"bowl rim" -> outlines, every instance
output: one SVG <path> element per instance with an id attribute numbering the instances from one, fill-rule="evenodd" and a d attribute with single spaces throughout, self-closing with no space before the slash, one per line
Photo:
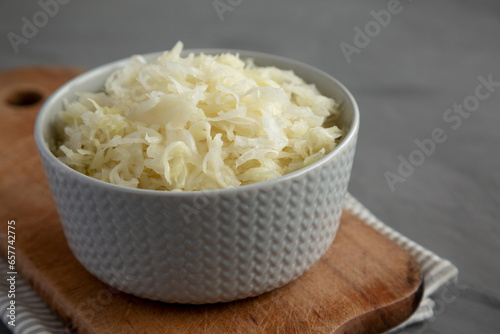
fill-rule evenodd
<path id="1" fill-rule="evenodd" d="M 346 97 L 352 106 L 353 112 L 350 128 L 336 147 L 316 162 L 292 172 L 273 179 L 235 187 L 207 190 L 185 191 L 166 191 L 137 188 L 131 188 L 96 179 L 77 171 L 60 161 L 51 151 L 43 135 L 43 128 L 50 120 L 47 115 L 53 104 L 60 100 L 67 90 L 84 83 L 103 72 L 107 72 L 112 68 L 118 68 L 130 60 L 131 56 L 106 63 L 88 70 L 65 83 L 50 95 L 48 99 L 44 102 L 37 115 L 34 127 L 34 138 L 40 155 L 47 159 L 64 173 L 97 187 L 139 195 L 172 197 L 199 196 L 231 195 L 244 191 L 250 191 L 262 188 L 269 188 L 283 182 L 292 181 L 315 169 L 317 169 L 335 157 L 350 144 L 356 140 L 359 127 L 359 108 L 353 95 L 340 81 L 324 71 L 300 61 L 286 57 L 262 52 L 241 49 L 221 48 L 193 48 L 183 50 L 181 55 L 185 56 L 191 53 L 218 54 L 226 53 L 239 54 L 241 59 L 253 58 L 257 64 L 261 60 L 288 64 L 292 67 L 301 68 L 306 71 L 315 73 L 332 82 Z M 147 58 L 159 56 L 166 51 L 157 51 L 143 54 L 136 54 Z"/>

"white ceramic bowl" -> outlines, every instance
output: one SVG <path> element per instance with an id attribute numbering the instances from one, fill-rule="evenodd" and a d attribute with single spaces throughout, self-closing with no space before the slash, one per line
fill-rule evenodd
<path id="1" fill-rule="evenodd" d="M 53 94 L 41 109 L 35 124 L 35 139 L 69 246 L 80 263 L 91 273 L 110 286 L 137 296 L 166 302 L 187 303 L 206 303 L 225 302 L 257 295 L 282 286 L 298 277 L 315 264 L 331 245 L 337 232 L 344 199 L 350 175 L 359 124 L 358 108 L 353 97 L 341 83 L 324 72 L 302 63 L 281 57 L 249 51 L 204 49 L 184 51 L 211 54 L 226 52 L 239 52 L 241 58 L 252 57 L 258 66 L 272 65 L 282 69 L 290 69 L 309 83 L 314 83 L 323 94 L 342 102 L 343 110 L 341 121 L 347 132 L 342 142 L 321 160 L 300 170 L 269 181 L 227 189 L 193 192 L 167 192 L 127 188 L 103 182 L 79 173 L 60 162 L 50 151 L 49 145 L 54 135 L 53 125 L 55 114 L 61 110 L 63 99 L 74 100 L 76 91 L 101 91 L 106 77 L 127 60 L 117 61 L 89 71 L 70 81 Z M 156 58 L 157 54 L 146 55 L 147 59 Z"/>

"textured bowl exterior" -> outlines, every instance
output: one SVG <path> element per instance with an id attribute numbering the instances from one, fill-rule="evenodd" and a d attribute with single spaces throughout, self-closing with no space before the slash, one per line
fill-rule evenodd
<path id="1" fill-rule="evenodd" d="M 344 93 L 344 98 L 350 98 L 351 107 L 345 107 L 351 118 L 349 133 L 340 145 L 326 157 L 311 166 L 276 179 L 251 185 L 222 190 L 176 193 L 131 189 L 102 182 L 78 173 L 57 160 L 48 149 L 50 123 L 57 105 L 67 90 L 82 88 L 82 83 L 89 80 L 80 80 L 69 84 L 45 104 L 37 120 L 35 136 L 44 167 L 69 246 L 80 263 L 96 277 L 113 287 L 136 296 L 167 302 L 200 304 L 230 301 L 257 295 L 284 285 L 302 274 L 316 263 L 332 243 L 337 231 L 354 155 L 358 128 L 357 108 L 351 95 L 335 81 L 330 83 Z M 95 91 L 102 86 L 102 82 L 93 84 Z"/>

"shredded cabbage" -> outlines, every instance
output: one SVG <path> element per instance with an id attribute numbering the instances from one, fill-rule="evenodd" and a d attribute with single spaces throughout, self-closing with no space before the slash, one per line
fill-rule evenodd
<path id="1" fill-rule="evenodd" d="M 79 92 L 77 101 L 65 104 L 58 116 L 60 139 L 54 151 L 61 161 L 78 171 L 94 178 L 126 187 L 173 191 L 191 191 L 234 187 L 272 179 L 294 171 L 317 161 L 334 148 L 342 138 L 342 132 L 337 126 L 323 127 L 325 119 L 339 116 L 339 107 L 333 99 L 321 95 L 314 85 L 306 83 L 292 72 L 272 67 L 258 67 L 250 60 L 240 59 L 238 54 L 196 55 L 180 56 L 184 44 L 180 42 L 149 64 L 142 56 L 135 56 L 106 80 L 104 92 Z"/>

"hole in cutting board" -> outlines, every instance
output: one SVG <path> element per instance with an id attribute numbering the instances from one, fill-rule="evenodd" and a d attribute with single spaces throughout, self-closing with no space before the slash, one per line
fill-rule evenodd
<path id="1" fill-rule="evenodd" d="M 8 95 L 7 102 L 8 104 L 14 106 L 26 107 L 34 105 L 41 101 L 43 99 L 43 95 L 40 93 L 36 91 L 32 90 L 24 90 L 22 91 L 16 91 L 9 96 Z"/>

